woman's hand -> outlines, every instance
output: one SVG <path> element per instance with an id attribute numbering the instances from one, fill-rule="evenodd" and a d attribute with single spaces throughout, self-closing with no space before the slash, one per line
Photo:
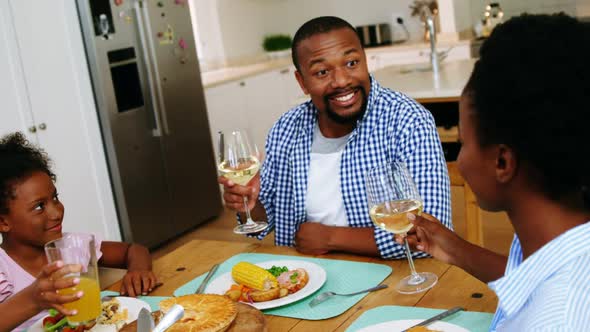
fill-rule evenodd
<path id="1" fill-rule="evenodd" d="M 434 217 L 425 213 L 420 216 L 408 213 L 408 219 L 414 224 L 414 228 L 407 234 L 408 242 L 412 248 L 425 252 L 446 263 L 454 264 L 455 259 L 454 254 L 465 241 L 455 233 L 444 226 Z M 396 234 L 395 239 L 398 244 L 403 244 L 403 237 Z"/>
<path id="2" fill-rule="evenodd" d="M 133 297 L 141 295 L 146 295 L 153 290 L 158 282 L 156 277 L 152 270 L 129 270 L 123 279 L 120 291 L 120 295 L 127 295 Z"/>
<path id="3" fill-rule="evenodd" d="M 78 312 L 75 310 L 69 310 L 64 307 L 63 304 L 75 301 L 81 298 L 84 294 L 81 290 L 75 294 L 69 295 L 58 294 L 57 290 L 68 288 L 79 284 L 80 279 L 76 277 L 63 277 L 73 273 L 80 272 L 83 268 L 79 265 L 64 265 L 62 261 L 58 261 L 44 266 L 41 272 L 33 283 L 28 287 L 24 291 L 29 293 L 33 302 L 39 311 L 51 308 L 53 308 L 65 315 L 74 315 Z"/>

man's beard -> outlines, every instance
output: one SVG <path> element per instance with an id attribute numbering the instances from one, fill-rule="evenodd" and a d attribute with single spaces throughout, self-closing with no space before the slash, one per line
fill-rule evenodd
<path id="1" fill-rule="evenodd" d="M 337 123 L 342 124 L 348 124 L 355 123 L 362 118 L 366 111 L 367 104 L 368 98 L 364 87 L 360 86 L 359 89 L 362 95 L 362 104 L 360 110 L 356 113 L 345 116 L 342 116 L 332 110 L 329 101 L 330 96 L 324 96 L 324 102 L 326 113 L 331 120 Z"/>

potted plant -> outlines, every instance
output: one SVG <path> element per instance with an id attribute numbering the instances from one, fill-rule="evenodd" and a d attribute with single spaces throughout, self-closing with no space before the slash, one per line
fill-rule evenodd
<path id="1" fill-rule="evenodd" d="M 292 40 L 291 36 L 282 34 L 276 34 L 272 35 L 264 36 L 263 44 L 263 48 L 271 59 L 287 56 L 290 54 Z"/>

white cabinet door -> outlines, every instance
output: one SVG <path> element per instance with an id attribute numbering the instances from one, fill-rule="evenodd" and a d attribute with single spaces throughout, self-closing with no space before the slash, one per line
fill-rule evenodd
<path id="1" fill-rule="evenodd" d="M 285 105 L 284 112 L 308 100 L 309 96 L 305 94 L 299 85 L 296 79 L 295 74 L 295 66 L 288 66 L 290 67 L 283 68 L 279 70 L 281 77 L 282 82 L 281 84 L 284 91 L 285 97 Z"/>
<path id="2" fill-rule="evenodd" d="M 0 47 L 0 52 L 10 52 L 11 63 L 7 69 L 3 63 L 0 68 L 13 74 L 0 77 L 0 86 L 12 85 L 12 89 L 2 91 L 3 102 L 9 101 L 20 105 L 11 105 L 12 112 L 2 112 L 0 122 L 11 124 L 2 126 L 2 134 L 36 125 L 38 142 L 52 159 L 57 177 L 57 186 L 65 206 L 64 230 L 95 233 L 103 239 L 120 240 L 120 233 L 92 92 L 75 2 L 66 0 L 48 1 L 22 0 L 0 0 L 2 24 L 11 20 L 14 27 L 13 31 L 3 29 L 4 39 L 13 42 Z M 29 104 L 22 102 L 24 95 Z M 14 120 L 17 113 L 21 120 Z"/>
<path id="3" fill-rule="evenodd" d="M 14 29 L 14 21 L 11 13 L 12 9 L 8 1 L 0 0 L 0 60 L 0 98 L 2 105 L 0 128 L 0 135 L 4 135 L 11 132 L 20 131 L 26 134 L 28 139 L 33 142 L 38 143 L 36 132 L 37 128 L 33 119 L 29 101 L 26 91 L 26 86 L 22 69 L 18 50 L 18 46 Z"/>
<path id="4" fill-rule="evenodd" d="M 246 95 L 242 93 L 244 83 L 242 81 L 238 82 L 232 82 L 205 89 L 205 96 L 212 141 L 216 159 L 219 153 L 218 142 L 218 132 L 234 128 L 238 128 L 247 126 L 246 122 L 247 118 L 245 114 L 246 102 Z"/>
<path id="5" fill-rule="evenodd" d="M 287 96 L 282 86 L 282 75 L 278 69 L 260 74 L 246 80 L 246 91 L 248 102 L 246 111 L 247 111 L 250 127 L 256 143 L 260 149 L 264 150 L 267 135 L 275 122 L 282 114 L 288 110 Z"/>
<path id="6" fill-rule="evenodd" d="M 287 83 L 289 72 L 280 69 L 259 74 L 245 79 L 224 84 L 206 89 L 205 94 L 209 120 L 216 156 L 219 150 L 217 146 L 217 131 L 235 128 L 247 128 L 259 149 L 263 152 L 267 134 L 277 119 L 292 106 L 298 95 L 291 82 Z M 294 77 L 290 79 L 295 81 Z"/>

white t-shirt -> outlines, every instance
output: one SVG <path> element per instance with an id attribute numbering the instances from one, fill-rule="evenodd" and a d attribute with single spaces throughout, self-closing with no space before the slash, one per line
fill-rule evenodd
<path id="1" fill-rule="evenodd" d="M 310 163 L 306 199 L 306 206 L 307 220 L 313 222 L 318 222 L 330 226 L 337 226 L 348 227 L 348 222 L 342 198 L 340 175 L 340 168 L 341 156 L 350 134 L 337 138 L 327 138 L 322 135 L 317 122 L 314 129 L 313 143 L 311 148 Z"/>

